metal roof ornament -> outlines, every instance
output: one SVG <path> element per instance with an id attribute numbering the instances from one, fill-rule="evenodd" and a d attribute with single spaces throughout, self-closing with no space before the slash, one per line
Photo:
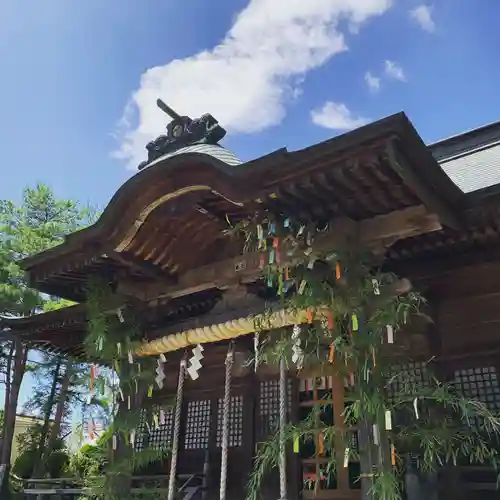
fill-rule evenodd
<path id="1" fill-rule="evenodd" d="M 205 114 L 199 118 L 193 119 L 187 116 L 181 116 L 160 99 L 157 99 L 157 106 L 173 120 L 166 127 L 166 135 L 161 135 L 146 145 L 148 153 L 148 159 L 139 164 L 138 169 L 142 170 L 153 161 L 165 155 L 194 144 L 206 144 L 217 145 L 220 140 L 226 135 L 226 131 L 211 114 Z"/>

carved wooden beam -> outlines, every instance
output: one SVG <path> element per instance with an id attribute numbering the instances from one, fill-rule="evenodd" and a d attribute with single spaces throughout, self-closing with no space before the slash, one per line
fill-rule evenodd
<path id="1" fill-rule="evenodd" d="M 414 192 L 427 207 L 438 215 L 440 220 L 449 227 L 456 229 L 460 227 L 457 215 L 453 211 L 418 174 L 412 166 L 406 160 L 403 154 L 400 153 L 397 142 L 394 139 L 388 142 L 387 149 L 387 154 L 390 166 L 402 179 L 407 186 L 411 188 Z"/>
<path id="2" fill-rule="evenodd" d="M 429 213 L 425 207 L 421 205 L 358 222 L 345 218 L 338 219 L 331 222 L 328 231 L 317 238 L 315 245 L 319 252 L 331 250 L 348 245 L 359 245 L 374 249 L 385 248 L 391 245 L 399 239 L 439 230 L 442 228 L 436 214 Z M 259 278 L 262 274 L 260 267 L 260 254 L 256 252 L 212 263 L 203 267 L 191 270 L 179 277 L 178 281 L 175 285 L 165 286 L 154 284 L 144 286 L 140 289 L 131 281 L 123 280 L 118 283 L 117 293 L 133 294 L 142 300 L 149 301 L 164 297 L 173 298 L 191 294 L 213 288 L 222 288 L 232 285 L 251 282 Z M 291 265 L 296 264 L 307 257 L 300 256 L 283 260 Z"/>
<path id="3" fill-rule="evenodd" d="M 150 262 L 138 258 L 128 252 L 119 252 L 112 250 L 106 250 L 106 256 L 122 264 L 132 270 L 140 273 L 147 277 L 164 284 L 175 284 L 176 281 L 174 277 L 166 273 L 158 266 Z"/>

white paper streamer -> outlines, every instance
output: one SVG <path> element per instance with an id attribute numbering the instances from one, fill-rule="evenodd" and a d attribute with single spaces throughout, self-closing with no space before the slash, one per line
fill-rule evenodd
<path id="1" fill-rule="evenodd" d="M 387 340 L 388 344 L 393 344 L 394 342 L 394 333 L 393 326 L 391 325 L 387 325 Z"/>
<path id="2" fill-rule="evenodd" d="M 386 410 L 385 413 L 385 429 L 389 431 L 392 430 L 392 415 L 390 410 Z"/>
<path id="3" fill-rule="evenodd" d="M 343 463 L 344 468 L 347 468 L 349 463 L 350 452 L 350 448 L 348 446 L 345 450 L 344 457 L 344 465 Z"/>
<path id="4" fill-rule="evenodd" d="M 419 417 L 418 400 L 418 399 L 419 398 L 415 398 L 413 402 L 413 404 L 415 415 L 415 417 L 418 421 Z"/>
<path id="5" fill-rule="evenodd" d="M 257 330 L 254 335 L 254 368 L 255 372 L 257 371 L 259 364 L 260 360 L 259 343 L 260 345 L 259 338 L 259 333 Z"/>
<path id="6" fill-rule="evenodd" d="M 133 364 L 134 363 L 133 359 L 133 355 L 131 350 L 129 350 L 128 353 L 128 360 L 129 364 Z"/>
<path id="7" fill-rule="evenodd" d="M 378 446 L 380 443 L 380 439 L 378 426 L 377 424 L 373 424 L 373 440 L 375 445 Z"/>
<path id="8" fill-rule="evenodd" d="M 117 310 L 117 316 L 119 320 L 120 323 L 124 323 L 125 322 L 122 310 L 123 309 L 119 308 Z"/>

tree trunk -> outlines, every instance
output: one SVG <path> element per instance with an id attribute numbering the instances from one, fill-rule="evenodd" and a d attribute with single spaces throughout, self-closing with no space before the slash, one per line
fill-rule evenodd
<path id="1" fill-rule="evenodd" d="M 1 465 L 5 467 L 2 481 L 0 484 L 0 498 L 7 500 L 10 496 L 9 478 L 11 467 L 11 456 L 16 419 L 17 408 L 21 384 L 24 376 L 28 351 L 17 338 L 12 343 L 12 350 L 13 372 L 8 374 L 9 379 L 9 391 L 6 390 L 5 401 L 4 423 L 1 456 Z"/>
<path id="2" fill-rule="evenodd" d="M 13 355 L 13 370 L 12 377 L 10 381 L 10 390 L 6 396 L 4 420 L 4 427 L 1 463 L 10 466 L 14 432 L 15 428 L 16 416 L 20 388 L 24 376 L 28 351 L 18 339 L 13 342 L 15 351 Z"/>
<path id="3" fill-rule="evenodd" d="M 54 449 L 57 439 L 60 435 L 62 419 L 64 415 L 65 406 L 68 400 L 70 384 L 73 373 L 73 368 L 72 364 L 67 362 L 65 372 L 61 384 L 53 424 L 50 428 L 47 443 L 43 450 L 42 457 L 40 461 L 39 470 L 40 476 L 44 474 L 49 456 Z"/>
<path id="4" fill-rule="evenodd" d="M 9 341 L 9 352 L 6 363 L 5 372 L 5 388 L 4 411 L 4 423 L 7 416 L 10 396 L 11 391 L 12 369 L 12 363 L 15 349 L 15 345 L 13 341 Z M 5 424 L 2 428 L 0 436 L 0 459 L 2 456 L 3 444 L 5 440 Z"/>
<path id="5" fill-rule="evenodd" d="M 47 440 L 50 430 L 50 419 L 55 402 L 58 382 L 60 373 L 61 364 L 61 360 L 59 357 L 54 372 L 52 384 L 45 409 L 44 421 L 37 451 L 37 458 L 32 476 L 34 478 L 41 477 L 44 470 L 44 465 L 42 459 L 44 452 L 44 450 L 47 446 Z"/>

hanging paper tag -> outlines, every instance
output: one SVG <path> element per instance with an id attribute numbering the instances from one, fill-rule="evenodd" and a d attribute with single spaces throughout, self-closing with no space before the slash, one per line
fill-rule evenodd
<path id="1" fill-rule="evenodd" d="M 101 351 L 103 350 L 103 337 L 99 337 L 98 342 L 98 350 Z"/>
<path id="2" fill-rule="evenodd" d="M 396 466 L 396 457 L 394 444 L 391 444 L 391 462 L 392 466 Z"/>
<path id="3" fill-rule="evenodd" d="M 373 441 L 376 446 L 377 446 L 380 444 L 379 433 L 378 425 L 377 424 L 373 424 Z"/>
<path id="4" fill-rule="evenodd" d="M 127 407 L 129 411 L 131 408 L 131 399 L 130 394 L 127 398 Z"/>
<path id="5" fill-rule="evenodd" d="M 115 358 L 114 363 L 115 372 L 118 374 L 120 374 L 120 367 L 118 362 Z"/>
<path id="6" fill-rule="evenodd" d="M 300 451 L 300 438 L 298 434 L 296 434 L 294 435 L 293 444 L 293 453 L 294 453 L 298 454 Z"/>
<path id="7" fill-rule="evenodd" d="M 302 295 L 304 293 L 306 285 L 307 285 L 307 281 L 306 280 L 302 280 L 299 287 L 298 291 L 299 295 Z"/>
<path id="8" fill-rule="evenodd" d="M 284 227 L 287 228 L 290 226 L 290 219 L 288 218 L 287 217 L 284 221 Z"/>
<path id="9" fill-rule="evenodd" d="M 254 368 L 255 372 L 257 371 L 259 364 L 260 358 L 259 360 L 260 355 L 259 348 L 260 344 L 259 340 L 259 333 L 257 330 L 254 334 Z"/>
<path id="10" fill-rule="evenodd" d="M 273 280 L 271 275 L 269 275 L 267 279 L 267 285 L 270 289 L 273 285 Z"/>
<path id="11" fill-rule="evenodd" d="M 341 271 L 340 262 L 337 262 L 335 267 L 336 279 L 339 280 L 340 280 L 341 276 Z"/>
<path id="12" fill-rule="evenodd" d="M 330 346 L 329 357 L 329 363 L 333 364 L 335 359 L 335 347 L 333 342 Z"/>
<path id="13" fill-rule="evenodd" d="M 290 279 L 289 274 L 289 269 L 287 266 L 285 269 L 285 280 L 288 281 Z"/>
<path id="14" fill-rule="evenodd" d="M 161 425 L 165 425 L 166 423 L 166 418 L 165 411 L 162 409 L 160 409 L 160 423 Z"/>
<path id="15" fill-rule="evenodd" d="M 313 309 L 309 308 L 308 308 L 306 313 L 307 315 L 307 320 L 310 325 L 313 321 L 314 317 L 314 313 Z"/>
<path id="16" fill-rule="evenodd" d="M 121 357 L 122 355 L 122 346 L 121 342 L 117 342 L 117 351 L 118 357 Z"/>
<path id="17" fill-rule="evenodd" d="M 129 364 L 133 364 L 134 363 L 133 359 L 133 355 L 131 350 L 129 350 L 128 353 L 128 360 Z"/>
<path id="18" fill-rule="evenodd" d="M 154 412 L 153 419 L 155 429 L 158 429 L 159 425 L 159 418 L 157 414 L 155 413 Z"/>
<path id="19" fill-rule="evenodd" d="M 118 390 L 119 390 L 119 393 L 122 401 L 124 401 L 125 400 L 123 391 L 120 387 Z"/>
<path id="20" fill-rule="evenodd" d="M 311 258 L 308 263 L 308 269 L 312 270 L 314 268 L 315 260 L 316 260 L 315 258 Z"/>
<path id="21" fill-rule="evenodd" d="M 392 430 L 392 415 L 390 410 L 386 410 L 385 413 L 385 429 L 388 431 Z"/>
<path id="22" fill-rule="evenodd" d="M 324 454 L 324 435 L 321 431 L 318 436 L 318 455 L 323 456 Z"/>
<path id="23" fill-rule="evenodd" d="M 392 325 L 387 325 L 387 340 L 388 344 L 393 344 L 394 342 L 394 333 Z"/>
<path id="24" fill-rule="evenodd" d="M 270 265 L 274 264 L 275 260 L 275 251 L 273 248 L 269 253 L 269 263 Z"/>
<path id="25" fill-rule="evenodd" d="M 263 229 L 261 225 L 259 223 L 257 226 L 257 238 L 259 241 L 259 245 L 262 241 L 263 239 Z"/>
<path id="26" fill-rule="evenodd" d="M 117 315 L 120 323 L 124 323 L 125 322 L 122 310 L 123 309 L 119 308 L 117 310 Z"/>
<path id="27" fill-rule="evenodd" d="M 153 385 L 150 385 L 148 388 L 148 397 L 151 398 L 153 394 Z"/>
<path id="28" fill-rule="evenodd" d="M 112 436 L 112 449 L 115 450 L 117 449 L 117 437 L 114 433 Z"/>
<path id="29" fill-rule="evenodd" d="M 271 235 L 275 234 L 276 230 L 276 223 L 274 222 L 270 222 L 269 224 L 269 228 L 268 232 L 270 236 Z"/>
<path id="30" fill-rule="evenodd" d="M 344 455 L 344 462 L 343 464 L 344 468 L 347 468 L 349 464 L 350 450 L 350 449 L 348 446 L 345 450 Z"/>
<path id="31" fill-rule="evenodd" d="M 359 326 L 358 321 L 357 315 L 355 314 L 353 314 L 352 317 L 352 327 L 353 331 L 358 331 Z"/>
<path id="32" fill-rule="evenodd" d="M 297 235 L 297 237 L 299 237 L 303 234 L 305 230 L 305 226 L 303 224 L 299 229 Z"/>
<path id="33" fill-rule="evenodd" d="M 373 278 L 372 281 L 372 283 L 374 295 L 380 295 L 380 291 L 379 284 L 377 279 Z"/>
<path id="34" fill-rule="evenodd" d="M 130 442 L 130 446 L 131 444 L 132 448 L 135 448 L 136 433 L 135 429 L 131 429 L 130 432 L 130 437 L 129 435 Z"/>
<path id="35" fill-rule="evenodd" d="M 415 415 L 415 417 L 418 421 L 419 417 L 418 400 L 418 398 L 417 397 L 416 397 L 413 402 L 413 404 Z"/>

